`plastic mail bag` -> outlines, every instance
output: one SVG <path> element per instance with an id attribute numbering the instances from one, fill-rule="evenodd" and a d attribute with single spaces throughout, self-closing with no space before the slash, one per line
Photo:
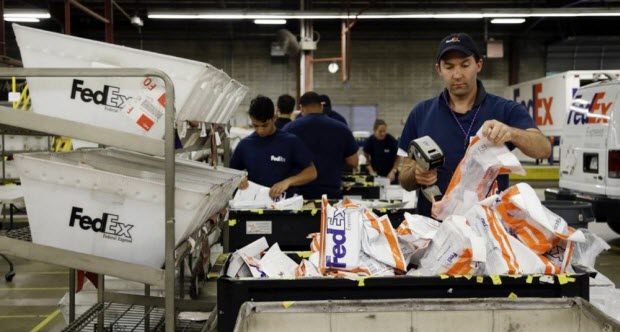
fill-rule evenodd
<path id="1" fill-rule="evenodd" d="M 459 164 L 441 201 L 433 203 L 432 216 L 439 220 L 443 220 L 451 215 L 462 215 L 478 202 L 486 198 L 493 183 L 498 175 L 513 173 L 525 175 L 525 171 L 516 157 L 510 152 L 506 146 L 492 143 L 479 130 L 467 149 L 464 157 Z"/>

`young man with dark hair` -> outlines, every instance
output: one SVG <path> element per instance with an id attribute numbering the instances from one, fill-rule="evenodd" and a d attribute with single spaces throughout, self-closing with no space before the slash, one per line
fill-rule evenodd
<path id="1" fill-rule="evenodd" d="M 511 149 L 517 146 L 524 154 L 537 159 L 543 159 L 549 156 L 551 149 L 549 141 L 538 129 L 532 118 L 524 107 L 517 103 L 486 92 L 482 83 L 476 76 L 482 69 L 483 61 L 477 48 L 471 37 L 464 33 L 454 33 L 445 37 L 439 44 L 436 57 L 435 70 L 443 81 L 445 88 L 438 96 L 421 102 L 413 108 L 404 127 L 399 144 L 399 154 L 405 158 L 399 179 L 403 188 L 410 191 L 423 186 L 438 185 L 440 190 L 444 193 L 472 137 L 481 129 L 483 134 L 491 141 L 497 144 L 505 144 Z M 424 171 L 416 165 L 415 161 L 406 156 L 411 140 L 429 135 L 441 147 L 445 157 L 444 165 L 432 171 Z M 430 217 L 432 204 L 424 195 L 418 194 L 418 213 Z M 508 175 L 500 175 L 497 180 L 499 190 L 505 190 L 508 186 Z"/>
<path id="2" fill-rule="evenodd" d="M 323 109 L 319 95 L 314 92 L 307 92 L 300 99 L 302 117 L 286 125 L 283 130 L 294 134 L 301 139 L 312 152 L 318 175 L 316 180 L 298 188 L 299 192 L 305 197 L 312 199 L 320 198 L 322 194 L 327 194 L 329 198 L 338 198 L 342 197 L 341 186 L 341 172 L 344 165 L 353 168 L 358 166 L 357 144 L 351 132 L 347 126 L 338 121 L 323 115 Z"/>
<path id="3" fill-rule="evenodd" d="M 247 170 L 249 176 L 243 180 L 239 186 L 240 190 L 248 187 L 248 179 L 258 184 L 272 188 L 269 195 L 273 198 L 279 197 L 291 187 L 305 184 L 317 178 L 317 172 L 312 160 L 312 154 L 299 138 L 292 134 L 281 131 L 275 127 L 275 115 L 273 102 L 268 98 L 260 95 L 251 101 L 249 112 L 252 125 L 255 129 L 254 133 L 240 141 L 230 160 L 230 167 L 239 170 Z"/>
<path id="4" fill-rule="evenodd" d="M 332 109 L 331 102 L 330 98 L 327 95 L 323 94 L 319 96 L 323 107 L 323 114 L 324 114 L 329 117 L 339 121 L 343 123 L 348 126 L 348 124 L 345 118 L 337 112 Z"/>
<path id="5" fill-rule="evenodd" d="M 278 116 L 276 120 L 275 125 L 278 129 L 282 129 L 286 124 L 292 121 L 291 117 L 295 107 L 295 100 L 291 95 L 285 94 L 279 97 L 277 101 L 277 107 L 276 112 L 277 116 Z"/>
<path id="6" fill-rule="evenodd" d="M 398 141 L 391 135 L 387 131 L 387 124 L 384 120 L 378 119 L 374 122 L 373 130 L 373 134 L 364 141 L 363 151 L 367 161 L 367 168 L 370 174 L 376 176 L 377 175 L 389 178 L 390 182 L 394 182 L 399 165 L 400 159 L 397 155 L 398 147 Z"/>

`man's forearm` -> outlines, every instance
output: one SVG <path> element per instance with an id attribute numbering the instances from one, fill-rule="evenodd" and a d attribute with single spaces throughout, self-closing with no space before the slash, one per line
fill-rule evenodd
<path id="1" fill-rule="evenodd" d="M 316 179 L 317 175 L 317 173 L 316 169 L 314 165 L 310 165 L 297 174 L 288 178 L 289 186 L 298 186 L 306 184 Z"/>
<path id="2" fill-rule="evenodd" d="M 415 173 L 416 165 L 415 161 L 409 158 L 404 158 L 403 165 L 399 178 L 400 184 L 405 190 L 410 191 L 416 190 L 419 186 L 415 179 Z"/>
<path id="3" fill-rule="evenodd" d="M 535 129 L 524 130 L 516 128 L 513 128 L 513 135 L 511 142 L 526 155 L 532 158 L 539 159 L 545 159 L 549 157 L 551 153 L 551 144 L 547 137 L 544 136 L 539 130 Z"/>
<path id="4" fill-rule="evenodd" d="M 394 162 L 392 169 L 394 172 L 398 171 L 399 165 L 400 167 L 400 163 L 401 161 L 400 156 L 397 155 Z"/>

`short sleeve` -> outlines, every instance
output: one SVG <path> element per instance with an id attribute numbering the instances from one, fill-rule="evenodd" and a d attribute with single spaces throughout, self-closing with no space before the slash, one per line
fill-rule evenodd
<path id="1" fill-rule="evenodd" d="M 245 170 L 247 169 L 243 161 L 243 141 L 241 141 L 237 146 L 233 153 L 233 154 L 230 160 L 229 167 L 234 169 L 241 170 Z"/>
<path id="2" fill-rule="evenodd" d="M 506 117 L 508 120 L 506 125 L 517 128 L 522 129 L 529 129 L 531 128 L 538 129 L 534 120 L 530 115 L 523 105 L 519 104 L 515 102 L 510 102 L 507 108 L 508 113 Z"/>
<path id="3" fill-rule="evenodd" d="M 358 146 L 353 135 L 351 131 L 347 128 L 343 126 L 344 130 L 343 131 L 344 135 L 343 136 L 345 140 L 344 149 L 345 158 L 353 155 L 357 153 L 358 149 Z"/>
<path id="4" fill-rule="evenodd" d="M 398 145 L 398 148 L 406 152 L 408 151 L 410 142 L 414 139 L 418 138 L 417 129 L 416 117 L 415 115 L 417 110 L 419 106 L 416 106 L 409 115 L 402 132 L 400 138 Z"/>
<path id="5" fill-rule="evenodd" d="M 300 169 L 304 169 L 313 164 L 313 154 L 306 146 L 298 137 L 294 136 L 293 138 L 293 142 L 292 146 L 293 154 L 294 165 Z"/>
<path id="6" fill-rule="evenodd" d="M 373 152 L 373 148 L 372 139 L 371 141 L 372 136 L 369 136 L 364 142 L 363 147 L 363 151 L 368 154 L 372 154 Z"/>

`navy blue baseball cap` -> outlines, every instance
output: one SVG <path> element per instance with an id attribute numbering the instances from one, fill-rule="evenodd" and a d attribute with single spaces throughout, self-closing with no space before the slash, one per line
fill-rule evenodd
<path id="1" fill-rule="evenodd" d="M 437 63 L 439 63 L 442 57 L 448 52 L 453 51 L 457 51 L 463 53 L 466 57 L 473 55 L 476 59 L 480 59 L 480 54 L 476 45 L 473 40 L 468 34 L 464 33 L 453 33 L 443 38 L 438 47 L 437 54 Z"/>

